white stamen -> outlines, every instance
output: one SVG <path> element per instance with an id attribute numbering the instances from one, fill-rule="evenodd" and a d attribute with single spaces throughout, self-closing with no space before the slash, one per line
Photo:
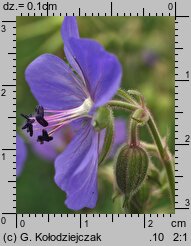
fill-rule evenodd
<path id="1" fill-rule="evenodd" d="M 45 115 L 45 120 L 50 124 L 45 129 L 51 128 L 53 129 L 48 132 L 49 136 L 50 136 L 56 131 L 66 124 L 70 123 L 71 122 L 76 119 L 78 119 L 84 117 L 92 117 L 88 115 L 93 105 L 93 103 L 90 97 L 89 97 L 84 100 L 83 104 L 78 107 L 72 109 L 66 110 L 57 110 L 59 111 L 54 110 L 50 110 L 46 109 L 45 112 L 47 114 L 51 114 L 49 115 Z M 36 124 L 33 125 L 36 127 Z"/>

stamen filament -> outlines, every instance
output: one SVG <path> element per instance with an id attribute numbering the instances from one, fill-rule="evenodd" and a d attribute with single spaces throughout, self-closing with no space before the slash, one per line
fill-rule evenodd
<path id="1" fill-rule="evenodd" d="M 38 105 L 35 110 L 36 112 L 35 117 L 31 115 L 30 117 L 30 121 L 34 124 L 30 127 L 34 127 L 35 132 L 36 131 L 41 131 L 43 135 L 39 135 L 37 141 L 43 145 L 44 141 L 48 142 L 54 139 L 51 135 L 56 131 L 65 125 L 70 123 L 74 120 L 86 117 L 91 118 L 92 116 L 88 114 L 90 110 L 92 107 L 93 103 L 90 97 L 89 97 L 84 100 L 84 101 L 81 106 L 72 109 L 64 110 L 58 110 L 46 109 L 44 110 L 43 106 Z M 49 132 L 47 132 L 47 129 L 49 129 Z M 28 120 L 28 116 L 26 116 Z"/>
<path id="2" fill-rule="evenodd" d="M 48 133 L 50 137 L 56 130 L 58 130 L 60 128 L 64 125 L 70 123 L 75 119 L 79 119 L 83 117 L 84 116 L 77 116 L 79 117 L 75 117 L 69 120 L 55 125 L 55 126 L 59 126 L 53 129 L 53 130 Z"/>

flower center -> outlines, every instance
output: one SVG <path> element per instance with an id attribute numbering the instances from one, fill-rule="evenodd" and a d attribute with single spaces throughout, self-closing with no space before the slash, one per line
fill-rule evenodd
<path id="1" fill-rule="evenodd" d="M 27 132 L 29 132 L 31 137 L 32 135 L 33 137 L 33 131 L 39 131 L 43 134 L 38 136 L 37 141 L 41 143 L 42 145 L 45 141 L 50 142 L 53 138 L 52 136 L 54 133 L 65 125 L 70 123 L 75 120 L 84 117 L 92 117 L 88 114 L 91 109 L 93 105 L 93 103 L 90 97 L 86 99 L 85 99 L 83 103 L 83 104 L 78 107 L 72 109 L 64 110 L 59 110 L 45 109 L 41 106 L 37 106 L 35 110 L 36 112 L 35 116 L 29 115 L 29 116 L 22 114 L 20 115 L 22 116 L 27 120 L 26 124 L 21 128 L 23 129 L 27 129 Z"/>

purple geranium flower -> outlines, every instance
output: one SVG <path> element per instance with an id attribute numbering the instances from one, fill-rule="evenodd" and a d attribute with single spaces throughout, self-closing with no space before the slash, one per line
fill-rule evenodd
<path id="1" fill-rule="evenodd" d="M 16 138 L 16 174 L 18 177 L 21 173 L 23 169 L 24 163 L 26 159 L 27 154 L 27 150 L 23 140 L 17 133 Z"/>
<path id="2" fill-rule="evenodd" d="M 62 27 L 61 33 L 64 43 L 64 50 L 71 67 L 62 60 L 54 55 L 46 54 L 40 56 L 31 63 L 26 70 L 26 79 L 30 87 L 33 94 L 39 103 L 44 109 L 43 116 L 48 125 L 43 124 L 43 135 L 38 137 L 40 142 L 47 141 L 51 141 L 54 133 L 65 125 L 74 121 L 79 130 L 71 142 L 64 151 L 63 153 L 58 156 L 55 162 L 55 182 L 67 195 L 66 204 L 70 209 L 78 210 L 86 207 L 91 208 L 95 207 L 97 199 L 97 176 L 99 144 L 98 134 L 94 129 L 92 122 L 93 116 L 97 108 L 107 103 L 115 94 L 119 87 L 122 73 L 120 64 L 115 56 L 105 51 L 103 47 L 95 41 L 88 39 L 83 39 L 79 37 L 78 29 L 75 17 L 65 17 Z M 34 123 L 34 130 L 39 127 Z"/>

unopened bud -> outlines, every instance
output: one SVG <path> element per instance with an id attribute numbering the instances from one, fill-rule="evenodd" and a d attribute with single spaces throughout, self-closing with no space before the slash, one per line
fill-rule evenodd
<path id="1" fill-rule="evenodd" d="M 94 117 L 93 121 L 93 125 L 95 129 L 95 130 L 99 131 L 107 127 L 108 123 L 110 119 L 110 109 L 106 107 L 100 107 L 97 111 Z"/>
<path id="2" fill-rule="evenodd" d="M 132 120 L 133 118 L 137 123 L 137 124 L 142 126 L 146 124 L 149 119 L 149 114 L 147 110 L 142 108 L 140 108 L 136 110 L 132 116 Z"/>
<path id="3" fill-rule="evenodd" d="M 125 145 L 121 150 L 118 156 L 116 165 L 115 170 L 116 184 L 117 182 L 118 187 L 123 194 L 128 197 L 130 197 L 136 193 L 139 189 L 143 183 L 147 173 L 148 168 L 149 160 L 147 153 L 142 147 L 138 146 L 133 146 Z"/>

